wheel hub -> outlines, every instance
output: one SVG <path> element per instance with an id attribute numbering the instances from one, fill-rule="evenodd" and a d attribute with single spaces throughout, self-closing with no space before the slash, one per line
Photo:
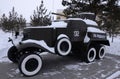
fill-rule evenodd
<path id="1" fill-rule="evenodd" d="M 27 71 L 31 72 L 35 70 L 36 70 L 36 69 L 38 66 L 38 61 L 36 59 L 32 58 L 33 59 L 30 59 L 26 62 L 25 67 Z"/>

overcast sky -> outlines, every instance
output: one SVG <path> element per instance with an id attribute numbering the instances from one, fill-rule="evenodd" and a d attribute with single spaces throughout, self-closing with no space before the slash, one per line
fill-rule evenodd
<path id="1" fill-rule="evenodd" d="M 0 3 L 0 16 L 4 13 L 8 15 L 9 11 L 11 11 L 13 6 L 15 7 L 15 11 L 17 11 L 19 15 L 22 14 L 27 20 L 29 23 L 30 17 L 33 13 L 33 9 L 34 11 L 38 5 L 39 6 L 41 2 L 41 0 L 1 0 Z M 43 0 L 46 8 L 50 10 L 49 11 L 53 12 L 54 10 L 54 13 L 57 9 L 61 9 L 65 8 L 61 5 L 61 1 L 63 0 Z"/>

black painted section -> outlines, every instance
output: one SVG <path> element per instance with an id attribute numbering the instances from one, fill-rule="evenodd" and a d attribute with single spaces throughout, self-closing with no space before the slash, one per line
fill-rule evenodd
<path id="1" fill-rule="evenodd" d="M 79 52 L 79 54 L 82 50 L 83 51 L 85 52 L 89 47 L 91 43 L 98 44 L 108 45 L 108 46 L 110 45 L 108 40 L 106 38 L 106 34 L 104 33 L 88 33 L 88 35 L 90 39 L 90 41 L 89 42 L 85 44 L 84 41 L 85 36 L 87 32 L 87 29 L 88 25 L 84 22 L 81 20 L 70 20 L 66 22 L 68 23 L 67 27 L 63 28 L 58 28 L 58 25 L 57 28 L 40 28 L 42 27 L 36 28 L 37 27 L 26 28 L 24 31 L 24 36 L 23 40 L 31 39 L 36 40 L 44 40 L 47 44 L 48 46 L 53 47 L 54 47 L 57 41 L 57 37 L 61 34 L 64 34 L 68 36 L 72 44 L 72 51 Z M 40 46 L 37 47 L 44 49 L 44 50 L 48 50 L 44 48 L 43 48 Z M 97 37 L 100 36 L 101 36 L 101 38 Z M 94 36 L 92 35 L 95 34 Z M 37 46 L 36 44 L 35 46 Z M 105 38 L 102 38 L 103 37 Z"/>
<path id="2" fill-rule="evenodd" d="M 79 20 L 72 20 L 68 22 L 67 28 L 35 28 L 37 27 L 33 28 L 35 27 L 25 29 L 24 32 L 24 36 L 23 40 L 31 39 L 38 40 L 44 40 L 47 44 L 49 46 L 54 46 L 57 40 L 57 38 L 60 34 L 64 34 L 68 36 L 70 38 L 71 42 L 81 42 L 79 41 L 83 42 L 85 35 L 87 31 L 87 26 L 83 21 Z M 76 35 L 78 36 L 75 36 Z"/>

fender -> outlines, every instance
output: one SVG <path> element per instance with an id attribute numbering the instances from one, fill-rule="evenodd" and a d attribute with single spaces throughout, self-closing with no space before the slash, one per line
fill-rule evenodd
<path id="1" fill-rule="evenodd" d="M 61 38 L 65 37 L 69 39 L 69 37 L 68 36 L 64 34 L 60 34 L 57 38 L 57 40 L 61 39 Z"/>
<path id="2" fill-rule="evenodd" d="M 35 48 L 39 50 L 40 49 L 41 49 L 48 52 L 53 53 L 54 53 L 54 49 L 47 46 L 47 44 L 43 41 L 30 40 L 27 40 L 23 41 L 17 45 L 16 46 L 18 50 L 19 53 L 20 51 L 25 49 L 28 48 Z"/>
<path id="3" fill-rule="evenodd" d="M 91 45 L 96 46 L 96 44 L 100 44 L 110 46 L 110 44 L 108 40 L 92 40 L 94 39 L 90 40 L 88 43 L 84 43 L 82 47 L 82 50 L 85 52 L 88 50 Z"/>
<path id="4" fill-rule="evenodd" d="M 84 45 L 87 49 L 91 46 L 89 45 L 94 45 L 95 47 L 96 44 L 100 44 L 110 46 L 110 44 L 108 40 L 95 40 L 93 39 L 91 40 L 87 43 Z"/>
<path id="5" fill-rule="evenodd" d="M 17 45 L 16 46 L 18 50 L 18 52 L 22 50 L 28 48 L 32 48 L 30 47 L 38 49 L 43 49 L 41 46 L 35 43 L 20 43 Z"/>

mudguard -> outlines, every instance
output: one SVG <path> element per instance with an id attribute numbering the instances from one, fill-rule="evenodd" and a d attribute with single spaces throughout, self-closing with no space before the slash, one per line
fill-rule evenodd
<path id="1" fill-rule="evenodd" d="M 49 47 L 43 40 L 40 41 L 29 39 L 30 40 L 26 40 L 21 42 L 17 45 L 16 46 L 18 50 L 18 52 L 22 50 L 28 48 L 32 48 L 30 47 L 34 48 L 41 49 L 48 52 L 52 53 L 56 53 L 54 52 L 54 48 Z"/>
<path id="2" fill-rule="evenodd" d="M 91 42 L 90 43 L 98 44 L 102 44 L 105 45 L 110 46 L 110 45 L 109 41 L 105 39 L 101 40 L 100 38 L 100 40 L 96 40 L 95 38 L 95 40 L 93 39 L 89 41 Z"/>
<path id="3" fill-rule="evenodd" d="M 94 39 L 91 40 L 87 43 L 85 43 L 81 46 L 83 51 L 86 52 L 89 48 L 91 45 L 97 46 L 95 45 L 98 44 L 110 46 L 110 44 L 108 40 L 92 40 Z"/>

